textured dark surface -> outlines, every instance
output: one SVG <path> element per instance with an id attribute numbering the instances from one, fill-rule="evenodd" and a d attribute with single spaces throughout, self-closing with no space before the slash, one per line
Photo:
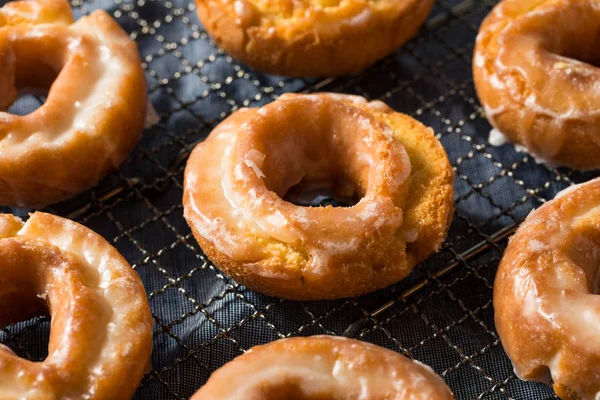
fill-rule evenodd
<path id="1" fill-rule="evenodd" d="M 481 111 L 473 87 L 470 64 L 477 27 L 496 1 L 474 0 L 438 0 L 429 21 L 417 37 L 404 48 L 357 77 L 322 82 L 282 78 L 258 73 L 240 65 L 217 48 L 198 22 L 192 1 L 75 0 L 72 4 L 77 17 L 99 8 L 107 10 L 138 42 L 149 84 L 149 97 L 162 117 L 159 125 L 148 130 L 127 163 L 90 192 L 45 210 L 73 218 L 100 233 L 121 251 L 139 273 L 147 289 L 155 321 L 153 369 L 144 379 L 136 399 L 187 398 L 204 383 L 212 371 L 254 345 L 288 336 L 322 334 L 342 334 L 351 323 L 366 316 L 366 323 L 357 331 L 357 337 L 398 351 L 432 366 L 446 380 L 459 399 L 555 399 L 549 386 L 517 380 L 495 332 L 491 297 L 495 271 L 505 243 L 492 244 L 477 256 L 464 260 L 459 255 L 502 228 L 523 220 L 528 213 L 573 182 L 579 182 L 593 176 L 536 164 L 528 155 L 515 152 L 512 146 L 492 147 L 486 143 L 490 128 Z M 258 295 L 231 281 L 207 260 L 193 238 L 182 216 L 182 175 L 187 154 L 194 144 L 208 135 L 214 125 L 238 108 L 268 103 L 282 93 L 317 90 L 338 91 L 383 100 L 397 110 L 411 115 L 434 129 L 443 144 L 456 171 L 456 214 L 446 245 L 409 278 L 388 289 L 356 299 L 330 302 L 290 302 Z M 50 324 L 43 318 L 2 329 L 0 341 L 28 359 L 40 360 L 45 357 Z M 373 316 L 372 311 L 455 260 L 458 266 L 442 278 L 432 279 L 411 297 L 381 315 Z M 37 100 L 31 97 L 17 102 L 10 111 L 31 110 Z M 25 215 L 27 210 L 13 209 L 14 214 Z"/>

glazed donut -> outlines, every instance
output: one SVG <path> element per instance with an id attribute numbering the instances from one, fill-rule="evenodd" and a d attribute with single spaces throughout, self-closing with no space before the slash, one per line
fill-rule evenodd
<path id="1" fill-rule="evenodd" d="M 185 170 L 184 215 L 202 249 L 224 271 L 239 282 L 258 292 L 289 299 L 326 299 L 350 297 L 386 287 L 408 275 L 416 264 L 437 251 L 447 232 L 453 212 L 453 171 L 442 147 L 431 130 L 409 117 L 394 111 L 381 102 L 368 103 L 361 97 L 329 94 L 287 95 L 261 109 L 244 109 L 237 111 L 219 125 L 204 142 L 197 145 L 191 155 Z M 282 199 L 294 186 L 327 183 L 339 192 L 362 199 L 353 207 L 299 207 Z"/>
<path id="2" fill-rule="evenodd" d="M 88 229 L 69 220 L 39 212 L 31 215 L 26 224 L 19 219 L 7 214 L 0 214 L 0 327 L 44 314 L 51 314 L 51 331 L 47 358 L 41 362 L 33 362 L 18 357 L 5 346 L 0 346 L 0 392 L 3 400 L 54 399 L 130 399 L 148 368 L 152 345 L 152 320 L 144 288 L 138 276 L 122 256 L 100 236 Z"/>
<path id="3" fill-rule="evenodd" d="M 0 111 L 0 205 L 36 207 L 67 199 L 93 186 L 112 169 L 121 164 L 138 141 L 144 125 L 147 99 L 145 78 L 135 44 L 121 28 L 103 11 L 96 11 L 74 23 L 68 3 L 63 0 L 13 1 L 0 8 L 0 110 L 6 110 L 18 96 L 19 90 L 30 88 L 49 88 L 47 99 L 40 108 L 25 116 L 19 116 Z"/>
<path id="4" fill-rule="evenodd" d="M 383 58 L 401 46 L 417 32 L 431 10 L 434 0 L 214 0 L 196 0 L 197 12 L 204 27 L 224 50 L 246 64 L 261 71 L 283 75 L 320 77 L 345 75 L 357 73 Z"/>
<path id="5" fill-rule="evenodd" d="M 282 339 L 265 345 L 255 347 L 214 372 L 206 384 L 190 400 L 217 400 L 240 399 L 254 400 L 285 399 L 294 400 L 317 399 L 342 400 L 377 399 L 451 400 L 453 396 L 443 380 L 428 367 L 390 350 L 365 342 L 341 337 L 327 336 L 313 336 Z"/>
<path id="6" fill-rule="evenodd" d="M 600 30 L 600 0 L 504 0 L 494 8 L 482 25 L 476 43 L 473 65 L 474 76 L 477 92 L 490 123 L 512 142 L 526 147 L 531 154 L 550 164 L 568 166 L 581 169 L 600 168 L 600 53 L 598 49 L 600 42 L 596 33 Z"/>
<path id="7" fill-rule="evenodd" d="M 494 288 L 494 302 L 496 324 L 503 346 L 513 363 L 517 374 L 521 379 L 547 381 L 552 377 L 557 394 L 564 400 L 595 400 L 600 398 L 600 330 L 597 323 L 600 319 L 600 280 L 600 178 L 585 184 L 570 188 L 532 213 L 520 227 L 510 242 L 501 261 Z"/>

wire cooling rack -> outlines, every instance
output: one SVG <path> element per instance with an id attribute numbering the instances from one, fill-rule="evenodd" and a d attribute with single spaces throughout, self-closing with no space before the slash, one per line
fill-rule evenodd
<path id="1" fill-rule="evenodd" d="M 447 381 L 458 399 L 556 399 L 549 385 L 523 382 L 516 378 L 495 331 L 492 304 L 492 283 L 506 238 L 527 214 L 570 184 L 587 180 L 591 175 L 539 165 L 526 154 L 515 152 L 512 146 L 492 147 L 486 142 L 490 129 L 475 95 L 471 70 L 472 49 L 479 24 L 497 1 L 475 0 L 438 0 L 429 19 L 417 38 L 393 55 L 356 77 L 318 81 L 283 78 L 258 73 L 235 62 L 217 47 L 198 22 L 192 0 L 120 0 L 72 0 L 72 5 L 77 18 L 99 8 L 107 10 L 138 43 L 149 85 L 149 97 L 162 118 L 159 124 L 145 132 L 142 140 L 125 165 L 90 192 L 45 210 L 75 219 L 103 235 L 129 260 L 141 277 L 147 290 L 155 322 L 152 370 L 145 376 L 135 397 L 141 399 L 187 399 L 206 381 L 212 371 L 253 346 L 288 336 L 323 334 L 348 335 L 387 347 L 432 366 Z M 360 298 L 328 302 L 293 302 L 263 296 L 245 289 L 221 273 L 202 253 L 183 218 L 181 201 L 184 164 L 194 144 L 206 137 L 216 124 L 238 108 L 266 104 L 285 92 L 309 92 L 322 90 L 344 92 L 381 100 L 433 127 L 448 154 L 456 173 L 456 213 L 448 239 L 441 251 L 415 270 L 410 277 L 389 288 Z M 0 340 L 25 358 L 40 361 L 46 356 L 50 324 L 45 317 L 1 329 Z M 9 111 L 19 113 L 33 110 L 43 99 L 28 97 L 18 100 Z M 28 210 L 2 209 L 23 216 Z"/>

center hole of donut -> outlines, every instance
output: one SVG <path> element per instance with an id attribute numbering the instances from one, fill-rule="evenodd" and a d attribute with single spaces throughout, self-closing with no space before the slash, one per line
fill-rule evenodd
<path id="1" fill-rule="evenodd" d="M 23 116 L 32 113 L 44 104 L 47 98 L 48 90 L 39 89 L 35 90 L 31 90 L 21 91 L 16 99 L 8 109 L 8 112 L 11 114 Z"/>
<path id="2" fill-rule="evenodd" d="M 47 294 L 36 291 L 34 280 L 25 272 L 22 276 L 14 277 L 9 284 L 4 281 L 4 287 L 0 294 L 0 317 L 0 352 L 13 352 L 18 356 L 35 362 L 42 361 L 47 357 L 50 331 L 49 305 L 47 301 Z"/>
<path id="3" fill-rule="evenodd" d="M 46 100 L 51 86 L 58 76 L 60 71 L 40 60 L 36 60 L 17 54 L 14 79 L 12 83 L 8 80 L 0 83 L 0 109 L 5 110 L 12 114 L 24 116 L 33 112 L 44 104 Z"/>
<path id="4" fill-rule="evenodd" d="M 27 321 L 18 323 L 10 326 L 4 330 L 0 331 L 0 352 L 5 351 L 11 352 L 22 358 L 36 362 L 42 362 L 48 357 L 48 346 L 50 338 L 50 320 L 46 317 L 36 317 Z"/>
<path id="5" fill-rule="evenodd" d="M 592 67 L 600 68 L 600 52 L 591 52 L 593 53 L 580 51 L 576 49 L 573 51 L 566 52 L 561 52 L 560 56 L 561 55 L 565 57 L 585 63 L 594 66 Z M 598 40 L 596 45 L 600 46 L 600 40 Z"/>
<path id="6" fill-rule="evenodd" d="M 569 239 L 567 246 L 569 257 L 582 269 L 586 276 L 588 289 L 591 294 L 600 294 L 600 233 L 593 222 L 586 224 L 581 224 L 574 235 Z M 593 210 L 596 215 L 592 216 L 585 216 L 592 221 L 596 218 L 600 218 L 600 206 L 597 210 Z"/>
<path id="7" fill-rule="evenodd" d="M 368 116 L 342 103 L 326 98 L 290 98 L 279 105 L 266 106 L 259 116 L 248 125 L 249 133 L 238 144 L 237 153 L 247 172 L 262 178 L 267 189 L 289 203 L 304 207 L 353 207 L 365 196 L 376 177 L 375 170 L 379 154 L 375 149 L 378 144 L 372 131 L 379 128 Z"/>
<path id="8" fill-rule="evenodd" d="M 351 207 L 355 205 L 359 202 L 361 197 L 352 183 L 345 179 L 339 179 L 334 181 L 302 181 L 298 184 L 290 188 L 283 197 L 284 200 L 296 205 L 304 207 L 324 207 L 328 206 L 339 207 Z"/>
<path id="9" fill-rule="evenodd" d="M 554 51 L 561 56 L 588 64 L 600 69 L 600 53 L 598 50 L 600 47 L 600 11 L 588 2 L 581 2 L 573 7 L 581 7 L 582 8 L 559 16 L 562 27 L 557 28 L 554 24 L 548 24 L 545 29 L 550 30 L 543 32 L 550 41 L 550 49 Z M 561 34 L 556 35 L 557 31 Z"/>

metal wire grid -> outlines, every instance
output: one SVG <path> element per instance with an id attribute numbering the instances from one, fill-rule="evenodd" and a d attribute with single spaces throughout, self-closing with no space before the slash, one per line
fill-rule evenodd
<path id="1" fill-rule="evenodd" d="M 491 299 L 493 279 L 506 234 L 493 236 L 497 231 L 508 232 L 532 210 L 569 184 L 587 179 L 591 175 L 539 166 L 525 154 L 515 152 L 509 145 L 498 148 L 490 147 L 486 141 L 490 128 L 475 97 L 470 66 L 474 38 L 480 22 L 497 1 L 438 0 L 435 9 L 420 35 L 403 49 L 362 74 L 349 79 L 317 81 L 289 79 L 260 74 L 239 65 L 216 46 L 197 21 L 194 4 L 185 0 L 162 1 L 154 0 L 72 0 L 77 17 L 100 7 L 110 12 L 139 44 L 149 84 L 149 97 L 161 115 L 161 124 L 147 131 L 128 163 L 90 192 L 47 210 L 73 218 L 102 234 L 126 256 L 142 278 L 148 292 L 155 322 L 153 368 L 145 377 L 135 398 L 153 399 L 188 398 L 216 368 L 255 345 L 287 336 L 346 333 L 390 348 L 429 364 L 446 379 L 458 399 L 538 399 L 557 398 L 547 385 L 522 382 L 515 377 L 495 331 Z M 221 120 L 240 107 L 261 105 L 277 98 L 282 92 L 327 90 L 359 94 L 370 99 L 379 99 L 433 127 L 446 149 L 456 172 L 456 217 L 443 249 L 398 285 L 361 298 L 329 302 L 293 302 L 257 295 L 227 278 L 205 257 L 182 218 L 182 175 L 188 153 Z M 41 360 L 47 355 L 48 319 L 39 318 L 2 329 L 0 341 L 28 359 Z M 16 103 L 10 110 L 19 114 L 35 106 L 27 98 Z M 394 299 L 393 306 L 379 311 L 381 305 Z M 27 210 L 11 209 L 15 214 L 24 215 Z"/>

